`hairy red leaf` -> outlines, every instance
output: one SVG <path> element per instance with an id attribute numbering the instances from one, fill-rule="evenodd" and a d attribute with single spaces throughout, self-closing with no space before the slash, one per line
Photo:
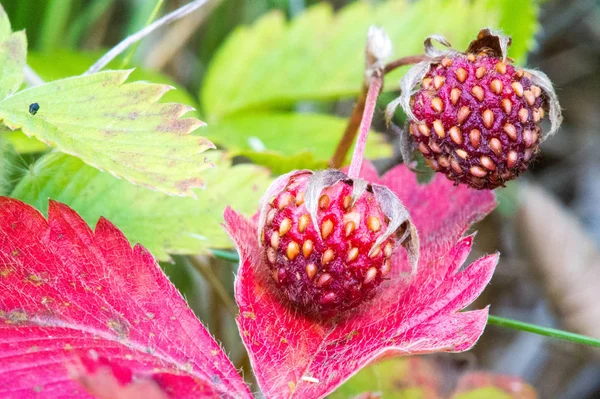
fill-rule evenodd
<path id="1" fill-rule="evenodd" d="M 63 204 L 50 201 L 47 220 L 35 209 L 15 199 L 0 198 L 0 354 L 0 398 L 86 398 L 90 397 L 73 378 L 73 367 L 91 353 L 105 359 L 120 370 L 117 376 L 153 380 L 168 397 L 187 398 L 206 397 L 248 398 L 252 395 L 224 353 L 195 316 L 177 290 L 168 280 L 149 252 L 139 245 L 132 248 L 122 233 L 108 221 L 101 218 L 93 233 L 75 212 Z"/>
<path id="2" fill-rule="evenodd" d="M 407 278 L 410 267 L 404 249 L 393 254 L 391 279 L 382 286 L 377 296 L 354 312 L 345 315 L 332 323 L 316 323 L 282 304 L 265 271 L 258 244 L 256 221 L 246 219 L 229 208 L 224 212 L 227 228 L 240 252 L 240 267 L 236 282 L 236 299 L 241 311 L 237 321 L 259 384 L 266 397 L 273 398 L 305 397 L 312 398 L 323 397 L 372 361 L 388 356 L 417 354 L 439 351 L 457 352 L 469 349 L 482 333 L 487 319 L 488 309 L 465 312 L 458 312 L 472 302 L 484 288 L 492 276 L 498 255 L 483 257 L 461 271 L 472 244 L 473 236 L 461 238 L 469 226 L 492 210 L 495 205 L 493 194 L 486 191 L 478 192 L 463 186 L 454 187 L 447 179 L 438 176 L 428 185 L 419 185 L 413 173 L 403 166 L 395 167 L 380 179 L 371 164 L 364 164 L 362 177 L 374 183 L 386 185 L 396 193 L 409 210 L 421 237 L 421 257 L 417 274 Z"/>

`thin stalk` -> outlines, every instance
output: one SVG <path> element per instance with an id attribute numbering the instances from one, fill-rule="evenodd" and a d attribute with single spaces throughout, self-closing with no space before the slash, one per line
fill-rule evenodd
<path id="1" fill-rule="evenodd" d="M 488 324 L 510 329 L 528 332 L 556 339 L 568 341 L 584 345 L 596 347 L 600 347 L 600 339 L 598 339 L 587 336 L 558 329 L 550 328 L 511 319 L 493 315 L 488 315 Z M 239 255 L 235 251 L 213 250 L 213 255 L 218 258 L 234 262 L 239 262 Z"/>
<path id="2" fill-rule="evenodd" d="M 238 314 L 238 309 L 232 298 L 230 296 L 225 288 L 210 266 L 202 264 L 200 261 L 193 256 L 189 256 L 188 259 L 190 263 L 206 280 L 211 286 L 227 310 L 234 316 Z"/>
<path id="3" fill-rule="evenodd" d="M 359 176 L 363 161 L 366 142 L 371 125 L 375 108 L 377 103 L 377 99 L 383 85 L 383 75 L 375 75 L 371 80 L 368 90 L 365 103 L 363 116 L 360 123 L 359 131 L 357 140 L 348 174 L 349 178 L 356 178 Z"/>
<path id="4" fill-rule="evenodd" d="M 366 99 L 369 86 L 363 83 L 363 87 L 357 101 L 343 135 L 339 142 L 334 154 L 329 163 L 331 168 L 340 168 L 343 164 L 355 138 L 363 115 L 366 103 Z M 395 60 L 385 65 L 383 72 L 384 75 L 402 66 L 414 64 L 423 61 L 427 57 L 424 55 L 412 55 Z"/>
<path id="5" fill-rule="evenodd" d="M 180 19 L 200 8 L 206 4 L 209 0 L 195 0 L 166 15 L 139 31 L 127 37 L 110 50 L 87 70 L 84 74 L 85 75 L 97 72 L 104 68 L 109 63 L 132 45 L 141 40 L 152 33 L 156 30 L 170 23 Z"/>
<path id="6" fill-rule="evenodd" d="M 401 58 L 390 62 L 385 65 L 384 70 L 384 74 L 388 74 L 398 68 L 404 66 L 419 63 L 429 58 L 425 54 L 421 54 L 419 55 L 414 55 Z"/>
<path id="7" fill-rule="evenodd" d="M 139 46 L 139 42 L 136 42 L 130 49 L 128 53 L 123 61 L 120 66 L 120 69 L 124 69 L 127 67 L 136 51 Z M 154 20 L 158 14 L 158 13 L 162 7 L 164 0 L 158 0 L 155 5 L 149 17 L 146 22 L 145 27 L 149 26 Z"/>
<path id="8" fill-rule="evenodd" d="M 488 324 L 532 333 L 557 339 L 564 340 L 588 346 L 600 347 L 600 339 L 595 338 L 562 330 L 540 326 L 520 321 L 510 319 L 493 315 L 488 315 Z"/>

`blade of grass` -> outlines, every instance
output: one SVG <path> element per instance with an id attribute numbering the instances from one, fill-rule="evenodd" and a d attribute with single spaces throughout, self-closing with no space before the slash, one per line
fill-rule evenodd
<path id="1" fill-rule="evenodd" d="M 38 46 L 41 51 L 50 51 L 57 48 L 60 44 L 60 40 L 64 37 L 64 34 L 73 5 L 73 0 L 49 0 L 45 12 L 40 35 Z"/>
<path id="2" fill-rule="evenodd" d="M 120 65 L 120 69 L 126 69 L 136 51 L 139 46 L 140 41 L 132 45 L 128 53 Z M 156 17 L 161 8 L 164 3 L 164 0 L 157 0 L 155 6 L 146 22 L 144 27 L 146 27 L 152 23 Z"/>

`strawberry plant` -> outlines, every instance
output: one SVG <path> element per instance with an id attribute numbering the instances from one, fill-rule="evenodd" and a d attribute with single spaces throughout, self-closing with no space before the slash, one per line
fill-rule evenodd
<path id="1" fill-rule="evenodd" d="M 475 302 L 488 285 L 498 264 L 499 253 L 472 252 L 475 236 L 468 230 L 496 207 L 494 190 L 526 171 L 545 138 L 558 131 L 561 120 L 558 99 L 546 74 L 520 68 L 536 27 L 537 4 L 525 1 L 515 16 L 509 1 L 414 3 L 386 1 L 374 7 L 358 1 L 335 14 L 326 4 L 315 5 L 288 23 L 280 13 L 271 13 L 230 34 L 209 65 L 201 87 L 199 112 L 185 88 L 173 94 L 171 79 L 148 71 L 117 68 L 130 63 L 135 51 L 118 60 L 118 56 L 150 34 L 203 8 L 206 0 L 194 0 L 156 20 L 162 1 L 158 1 L 145 25 L 100 57 L 61 50 L 52 67 L 48 53 L 28 53 L 25 31 L 13 32 L 7 13 L 0 5 L 0 350 L 0 398 L 249 398 L 396 397 L 536 397 L 533 389 L 519 378 L 477 371 L 446 377 L 425 354 L 469 351 L 490 323 L 598 346 L 599 340 L 489 315 L 491 304 Z M 213 314 L 234 313 L 225 331 L 212 319 L 219 339 L 239 342 L 240 353 L 224 349 L 195 314 L 197 296 L 217 309 Z M 386 124 L 375 120 L 377 108 L 387 107 L 386 120 L 405 162 L 384 167 L 365 158 L 391 157 L 394 147 L 374 131 Z M 348 119 L 327 113 L 327 101 L 359 96 Z M 418 179 L 412 153 L 420 153 L 437 174 L 424 183 Z M 449 47 L 442 35 L 428 36 L 439 26 L 455 43 L 469 45 L 465 53 L 434 48 L 433 39 Z M 484 27 L 506 28 L 512 39 L 494 30 L 463 28 L 458 19 L 478 20 Z M 237 265 L 232 286 L 218 267 L 231 260 Z M 39 46 L 50 48 L 60 37 L 50 28 Z M 371 372 L 383 376 L 382 394 L 368 384 Z M 399 105 L 407 117 L 393 115 Z M 551 125 L 543 134 L 545 114 Z M 52 2 L 53 14 L 64 9 Z M 208 287 L 215 297 L 201 296 Z M 313 112 L 297 112 L 307 105 Z M 431 20 L 418 22 L 427 13 Z"/>

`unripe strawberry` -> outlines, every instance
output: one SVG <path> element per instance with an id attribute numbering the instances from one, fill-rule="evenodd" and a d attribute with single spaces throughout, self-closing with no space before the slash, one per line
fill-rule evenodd
<path id="1" fill-rule="evenodd" d="M 386 187 L 371 185 L 361 179 L 351 179 L 342 172 L 331 170 L 322 172 L 296 171 L 283 176 L 276 180 L 268 191 L 262 204 L 259 225 L 259 237 L 263 250 L 264 262 L 269 268 L 268 274 L 282 295 L 289 303 L 310 316 L 327 317 L 355 307 L 374 296 L 377 288 L 390 273 L 391 265 L 390 258 L 398 244 L 406 245 L 413 263 L 418 253 L 418 239 L 414 228 L 408 218 L 408 213 L 396 196 Z"/>
<path id="2" fill-rule="evenodd" d="M 427 164 L 435 171 L 443 173 L 450 179 L 478 189 L 493 189 L 516 177 L 527 169 L 531 161 L 537 153 L 542 140 L 557 129 L 560 122 L 560 108 L 550 82 L 543 73 L 514 67 L 505 53 L 510 42 L 509 38 L 493 34 L 488 30 L 482 30 L 465 54 L 453 51 L 441 52 L 430 47 L 430 41 L 426 43 L 426 52 L 434 56 L 430 60 L 417 65 L 402 81 L 403 95 L 400 102 L 410 119 L 408 131 L 419 151 L 425 156 Z M 543 136 L 541 123 L 549 109 L 552 126 L 551 131 Z M 404 92 L 411 92 L 416 82 L 418 90 L 409 98 Z"/>

